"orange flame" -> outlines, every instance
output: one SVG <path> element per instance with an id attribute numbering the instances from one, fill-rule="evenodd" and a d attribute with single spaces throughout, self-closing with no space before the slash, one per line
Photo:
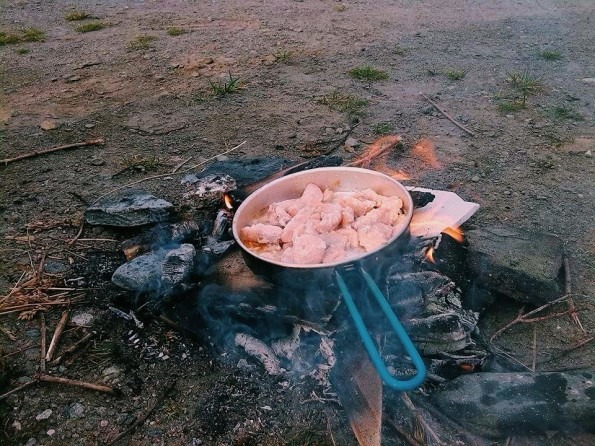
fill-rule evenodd
<path id="1" fill-rule="evenodd" d="M 434 257 L 434 248 L 435 247 L 431 246 L 426 250 L 425 256 L 426 260 L 432 263 L 436 263 Z"/>
<path id="2" fill-rule="evenodd" d="M 233 201 L 230 195 L 228 194 L 224 194 L 224 197 L 223 195 L 225 205 L 228 210 L 233 210 L 234 206 L 233 205 Z"/>
<path id="3" fill-rule="evenodd" d="M 447 227 L 442 232 L 448 235 L 455 240 L 461 244 L 464 240 L 464 235 L 463 231 L 459 228 Z"/>
<path id="4" fill-rule="evenodd" d="M 350 166 L 362 166 L 365 168 L 369 168 L 371 163 L 375 161 L 380 162 L 383 166 L 385 163 L 384 158 L 387 156 L 389 151 L 397 147 L 403 138 L 397 135 L 387 135 L 381 137 L 376 140 L 366 148 L 357 160 L 347 165 Z"/>

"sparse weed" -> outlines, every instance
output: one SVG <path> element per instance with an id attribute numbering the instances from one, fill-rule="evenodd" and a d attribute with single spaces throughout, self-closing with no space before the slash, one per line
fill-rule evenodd
<path id="1" fill-rule="evenodd" d="M 563 106 L 555 106 L 550 109 L 551 113 L 555 118 L 560 119 L 565 119 L 577 121 L 581 121 L 585 119 L 581 114 L 574 110 L 570 108 Z"/>
<path id="2" fill-rule="evenodd" d="M 18 54 L 22 55 L 26 54 L 30 52 L 31 51 L 27 48 L 21 47 L 23 48 L 19 48 L 14 51 Z"/>
<path id="3" fill-rule="evenodd" d="M 152 43 L 158 38 L 152 35 L 138 35 L 128 43 L 128 48 L 132 50 L 145 50 L 149 49 L 153 47 Z"/>
<path id="4" fill-rule="evenodd" d="M 342 93 L 338 91 L 335 91 L 330 94 L 324 96 L 317 101 L 321 104 L 326 105 L 332 109 L 344 113 L 346 113 L 351 116 L 357 116 L 362 114 L 364 107 L 369 103 L 364 99 L 347 94 Z"/>
<path id="5" fill-rule="evenodd" d="M 382 122 L 376 124 L 372 126 L 372 130 L 375 134 L 379 135 L 383 135 L 388 134 L 392 132 L 394 127 L 392 123 L 388 122 Z"/>
<path id="6" fill-rule="evenodd" d="M 44 32 L 36 28 L 27 28 L 22 30 L 18 33 L 10 33 L 0 32 L 0 46 L 25 42 L 36 42 L 45 40 L 45 36 Z"/>
<path id="7" fill-rule="evenodd" d="M 404 55 L 407 51 L 407 49 L 398 45 L 396 45 L 393 49 L 393 53 L 400 56 Z"/>
<path id="8" fill-rule="evenodd" d="M 455 81 L 462 80 L 466 75 L 466 71 L 464 70 L 447 70 L 445 73 L 446 77 L 450 80 Z"/>
<path id="9" fill-rule="evenodd" d="M 539 55 L 542 59 L 550 61 L 559 60 L 563 57 L 562 56 L 561 52 L 552 50 L 544 50 L 539 52 Z"/>
<path id="10" fill-rule="evenodd" d="M 347 8 L 347 6 L 343 4 L 336 4 L 333 6 L 333 10 L 337 12 L 342 12 L 346 10 Z"/>
<path id="11" fill-rule="evenodd" d="M 525 104 L 522 103 L 517 101 L 508 102 L 506 101 L 502 101 L 498 102 L 498 110 L 503 113 L 508 113 L 517 111 L 525 108 Z"/>
<path id="12" fill-rule="evenodd" d="M 88 13 L 83 11 L 77 10 L 73 10 L 65 15 L 64 18 L 67 21 L 79 21 L 91 18 L 93 17 Z"/>
<path id="13" fill-rule="evenodd" d="M 215 96 L 224 96 L 228 94 L 236 93 L 239 89 L 239 78 L 234 78 L 230 72 L 228 73 L 229 79 L 226 81 L 222 81 L 214 82 L 209 79 L 209 84 L 212 91 Z"/>
<path id="14" fill-rule="evenodd" d="M 274 54 L 275 62 L 285 63 L 289 63 L 292 59 L 292 55 L 291 51 L 285 50 L 279 50 L 278 52 Z"/>
<path id="15" fill-rule="evenodd" d="M 98 21 L 94 22 L 90 22 L 86 23 L 80 25 L 75 28 L 75 31 L 82 33 L 84 33 L 96 31 L 103 29 L 109 26 L 110 25 L 106 22 Z"/>
<path id="16" fill-rule="evenodd" d="M 152 171 L 157 170 L 160 165 L 162 164 L 160 159 L 156 156 L 146 157 L 139 155 L 134 155 L 130 156 L 124 156 L 121 162 L 125 169 L 134 169 L 142 171 Z"/>
<path id="17" fill-rule="evenodd" d="M 351 77 L 357 80 L 364 81 L 375 81 L 388 79 L 388 74 L 384 71 L 366 65 L 366 66 L 355 67 L 348 72 Z"/>
<path id="18" fill-rule="evenodd" d="M 526 104 L 526 100 L 529 95 L 535 94 L 542 89 L 541 81 L 537 77 L 530 75 L 528 71 L 518 72 L 507 73 L 508 76 L 507 81 L 521 96 L 521 101 L 523 108 Z"/>
<path id="19" fill-rule="evenodd" d="M 178 36 L 186 33 L 187 32 L 184 28 L 178 27 L 170 27 L 166 29 L 167 34 L 171 36 Z"/>

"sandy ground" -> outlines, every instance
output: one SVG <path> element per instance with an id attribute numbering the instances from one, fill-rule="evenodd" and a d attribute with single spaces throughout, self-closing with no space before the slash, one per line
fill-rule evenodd
<path id="1" fill-rule="evenodd" d="M 595 243 L 594 214 L 595 169 L 594 160 L 595 57 L 593 53 L 595 5 L 591 0 L 465 1 L 461 0 L 297 1 L 53 1 L 16 1 L 0 1 L 1 31 L 8 33 L 31 27 L 44 31 L 44 41 L 1 45 L 0 158 L 7 158 L 50 147 L 103 136 L 106 144 L 42 156 L 1 167 L 0 211 L 2 215 L 0 283 L 3 295 L 14 285 L 30 260 L 39 261 L 44 251 L 62 261 L 72 258 L 72 270 L 90 272 L 80 255 L 93 257 L 102 289 L 90 291 L 83 307 L 95 313 L 103 334 L 91 353 L 95 363 L 81 359 L 60 372 L 89 382 L 101 378 L 103 369 L 117 363 L 128 397 L 118 400 L 68 388 L 41 386 L 18 393 L 1 403 L 1 444 L 23 444 L 33 437 L 41 444 L 98 444 L 121 430 L 157 396 L 167 373 L 179 372 L 178 394 L 127 439 L 131 444 L 226 444 L 332 444 L 330 431 L 338 444 L 353 444 L 342 410 L 300 405 L 301 390 L 279 393 L 275 383 L 257 383 L 219 365 L 195 343 L 154 322 L 142 336 L 171 353 L 172 361 L 143 361 L 128 350 L 130 326 L 104 311 L 120 293 L 105 280 L 119 261 L 114 243 L 94 242 L 65 251 L 64 240 L 74 237 L 85 205 L 111 189 L 155 173 L 166 173 L 190 156 L 194 164 L 246 140 L 246 144 L 230 157 L 277 155 L 299 160 L 312 155 L 312 142 L 333 139 L 355 119 L 359 122 L 352 136 L 362 143 L 371 142 L 381 130 L 403 135 L 406 150 L 390 155 L 387 165 L 410 184 L 450 190 L 482 205 L 472 224 L 503 223 L 560 236 L 570 257 L 574 293 L 593 292 Z M 38 343 L 38 318 L 26 321 L 3 315 L 0 324 L 15 340 L 0 332 L 4 352 L 13 352 Z M 507 79 L 517 72 L 539 80 L 540 90 L 528 95 L 524 109 L 501 110 L 519 98 Z M 28 350 L 3 358 L 13 380 L 35 372 L 37 350 Z M 143 188 L 174 201 L 179 200 L 179 182 L 167 178 L 144 183 Z M 371 82 L 353 79 L 347 72 L 365 64 L 387 72 L 388 79 Z M 476 135 L 472 137 L 453 125 L 418 94 L 424 92 Z M 231 94 L 215 96 L 211 83 L 225 83 L 231 77 L 239 79 L 239 90 Z M 351 114 L 338 108 L 337 97 L 366 100 Z M 86 227 L 83 238 L 125 238 L 122 234 Z M 75 8 L 97 18 L 69 22 L 63 17 Z M 83 34 L 74 29 L 81 24 L 101 21 L 105 28 Z M 36 221 L 40 230 L 30 242 L 21 240 Z M 61 312 L 53 309 L 45 315 L 52 328 Z M 49 408 L 54 412 L 46 421 L 34 417 Z M 144 164 L 146 172 L 133 169 L 113 175 L 134 164 Z M 580 352 L 577 357 L 593 365 L 592 348 L 587 356 Z M 83 417 L 71 410 L 75 402 L 85 407 Z M 180 36 L 167 34 L 171 26 L 185 30 Z M 539 444 L 563 444 L 544 437 Z M 357 154 L 340 150 L 347 159 Z"/>

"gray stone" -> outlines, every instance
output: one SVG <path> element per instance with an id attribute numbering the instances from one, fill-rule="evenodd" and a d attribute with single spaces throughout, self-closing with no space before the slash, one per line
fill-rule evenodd
<path id="1" fill-rule="evenodd" d="M 47 409 L 37 415 L 36 418 L 37 421 L 40 421 L 48 419 L 52 414 L 54 412 L 50 409 Z"/>
<path id="2" fill-rule="evenodd" d="M 112 277 L 112 282 L 116 285 L 129 291 L 146 292 L 157 290 L 161 285 L 161 264 L 164 258 L 166 251 L 162 250 L 141 255 L 122 265 L 115 271 Z"/>
<path id="3" fill-rule="evenodd" d="M 582 374 L 550 373 L 478 373 L 460 376 L 446 384 L 431 396 L 432 400 L 442 411 L 475 433 L 496 437 L 520 434 L 524 435 L 552 430 L 595 432 L 595 390 L 590 372 Z"/>
<path id="4" fill-rule="evenodd" d="M 77 402 L 70 405 L 68 411 L 70 419 L 71 418 L 83 418 L 84 416 L 85 409 L 83 405 L 82 404 Z"/>
<path id="5" fill-rule="evenodd" d="M 522 302 L 540 305 L 562 296 L 563 286 L 561 278 L 563 262 L 563 245 L 560 239 L 551 235 L 504 227 L 489 227 L 466 232 L 466 237 L 469 244 L 468 264 L 477 286 Z"/>
<path id="6" fill-rule="evenodd" d="M 591 84 L 595 84 L 595 78 L 583 78 L 582 81 L 584 83 Z"/>
<path id="7" fill-rule="evenodd" d="M 129 193 L 117 198 L 108 198 L 88 208 L 85 213 L 86 221 L 90 224 L 123 227 L 131 227 L 166 221 L 168 220 L 173 209 L 173 205 L 148 193 L 139 191 Z"/>
<path id="8" fill-rule="evenodd" d="M 478 175 L 474 175 L 471 179 L 471 181 L 475 182 L 479 182 L 480 181 L 480 177 Z"/>
<path id="9" fill-rule="evenodd" d="M 345 144 L 346 146 L 351 147 L 356 147 L 360 145 L 359 141 L 354 138 L 350 137 L 346 139 Z"/>
<path id="10" fill-rule="evenodd" d="M 194 258 L 196 251 L 193 245 L 189 244 L 183 244 L 178 248 L 174 249 L 167 252 L 164 257 L 161 268 L 161 275 L 164 287 L 171 288 L 188 280 L 192 272 L 194 265 Z"/>
<path id="11" fill-rule="evenodd" d="M 23 445 L 26 446 L 36 446 L 38 445 L 38 441 L 34 438 L 29 438 L 25 444 Z"/>
<path id="12" fill-rule="evenodd" d="M 47 260 L 44 264 L 44 270 L 46 273 L 53 274 L 60 274 L 69 271 L 69 266 L 61 262 L 56 261 L 52 260 Z"/>
<path id="13" fill-rule="evenodd" d="M 92 314 L 88 313 L 78 313 L 72 317 L 70 322 L 74 325 L 77 326 L 89 326 L 92 324 L 94 317 Z"/>

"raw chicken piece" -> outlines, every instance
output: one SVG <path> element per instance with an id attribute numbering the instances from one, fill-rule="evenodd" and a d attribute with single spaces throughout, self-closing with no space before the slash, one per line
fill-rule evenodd
<path id="1" fill-rule="evenodd" d="M 338 199 L 338 202 L 341 206 L 351 208 L 353 209 L 355 217 L 358 217 L 368 212 L 375 207 L 376 203 L 374 201 L 362 199 L 359 199 L 354 196 L 350 194 L 341 194 Z"/>
<path id="2" fill-rule="evenodd" d="M 360 227 L 357 231 L 359 239 L 359 244 L 368 252 L 372 251 L 385 244 L 392 234 L 393 228 L 391 226 L 378 223 L 373 225 Z"/>
<path id="3" fill-rule="evenodd" d="M 305 234 L 294 238 L 292 250 L 292 255 L 293 263 L 300 264 L 320 264 L 325 254 L 326 246 L 325 242 L 321 238 L 311 235 Z"/>
<path id="4" fill-rule="evenodd" d="M 397 224 L 399 218 L 402 213 L 403 206 L 403 202 L 400 198 L 396 197 L 388 197 L 380 196 L 380 209 L 388 209 L 390 217 L 389 218 L 390 223 L 387 223 L 393 225 Z"/>
<path id="5" fill-rule="evenodd" d="M 280 227 L 285 227 L 292 217 L 283 206 L 274 204 L 270 205 L 263 219 L 264 221 Z"/>
<path id="6" fill-rule="evenodd" d="M 305 231 L 306 225 L 312 217 L 314 213 L 314 209 L 310 207 L 303 207 L 291 220 L 282 231 L 281 237 L 281 241 L 285 243 L 289 243 L 293 241 L 294 237 L 303 234 Z"/>
<path id="7" fill-rule="evenodd" d="M 306 187 L 300 199 L 302 205 L 307 206 L 314 207 L 321 203 L 323 199 L 323 193 L 319 187 L 314 184 L 310 183 Z"/>
<path id="8" fill-rule="evenodd" d="M 334 195 L 333 191 L 327 188 L 323 193 L 323 197 L 322 201 L 326 203 L 332 201 L 334 197 Z"/>
<path id="9" fill-rule="evenodd" d="M 288 264 L 294 263 L 293 258 L 293 248 L 291 247 L 286 247 L 281 254 L 280 259 L 281 263 L 290 263 Z"/>
<path id="10" fill-rule="evenodd" d="M 250 242 L 255 242 L 263 244 L 279 244 L 283 230 L 283 229 L 277 226 L 270 225 L 259 223 L 241 229 L 242 240 Z"/>
<path id="11" fill-rule="evenodd" d="M 350 227 L 347 228 L 341 228 L 334 232 L 346 238 L 347 242 L 346 247 L 351 248 L 355 248 L 359 247 L 359 239 L 358 232 Z"/>
<path id="12" fill-rule="evenodd" d="M 372 201 L 377 205 L 380 205 L 383 197 L 371 189 L 365 189 L 355 194 L 355 198 L 362 199 Z"/>
<path id="13" fill-rule="evenodd" d="M 340 205 L 334 204 L 322 204 L 320 207 L 320 213 L 321 217 L 320 222 L 317 226 L 318 233 L 332 232 L 331 231 L 338 227 L 342 220 L 342 209 Z"/>
<path id="14" fill-rule="evenodd" d="M 346 249 L 348 245 L 348 241 L 347 237 L 339 234 L 335 231 L 325 234 L 321 234 L 320 237 L 326 244 L 327 248 L 325 254 L 323 258 L 322 263 L 328 263 L 343 260 L 346 258 Z"/>
<path id="15" fill-rule="evenodd" d="M 341 210 L 342 217 L 341 224 L 342 227 L 348 227 L 355 221 L 355 217 L 353 209 L 349 207 L 342 207 Z"/>

